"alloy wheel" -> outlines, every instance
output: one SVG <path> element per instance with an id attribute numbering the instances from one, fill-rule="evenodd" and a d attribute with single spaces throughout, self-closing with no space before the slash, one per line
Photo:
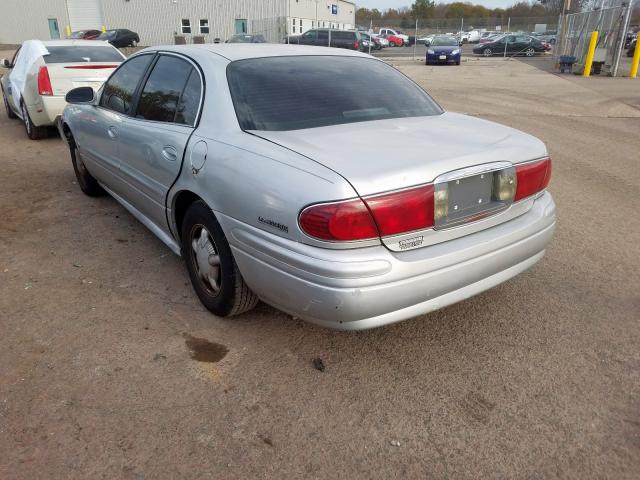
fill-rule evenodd
<path id="1" fill-rule="evenodd" d="M 535 52 L 535 50 L 533 48 L 529 48 L 525 50 L 525 55 L 529 57 L 534 56 Z"/>
<path id="2" fill-rule="evenodd" d="M 31 136 L 32 130 L 31 122 L 30 122 L 27 110 L 24 103 L 21 103 L 21 108 L 23 119 L 24 124 L 28 135 Z"/>
<path id="3" fill-rule="evenodd" d="M 487 48 L 483 50 L 483 55 L 486 57 L 488 57 L 492 55 L 492 50 L 489 48 Z"/>

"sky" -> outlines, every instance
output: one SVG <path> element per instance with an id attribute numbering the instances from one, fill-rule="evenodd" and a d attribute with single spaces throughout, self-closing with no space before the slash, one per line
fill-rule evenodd
<path id="1" fill-rule="evenodd" d="M 396 8 L 405 6 L 409 6 L 414 2 L 411 0 L 356 0 L 357 7 L 376 8 L 380 10 L 388 8 Z M 465 0 L 475 4 L 479 4 L 489 8 L 504 8 L 513 5 L 518 0 Z M 450 3 L 455 0 L 442 0 L 445 3 Z M 436 0 L 435 3 L 439 3 L 441 0 Z"/>

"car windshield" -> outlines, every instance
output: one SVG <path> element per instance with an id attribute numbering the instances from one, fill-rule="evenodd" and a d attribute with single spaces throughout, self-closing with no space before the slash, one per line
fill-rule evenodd
<path id="1" fill-rule="evenodd" d="M 290 56 L 247 59 L 233 62 L 227 68 L 228 83 L 240 126 L 244 130 L 283 131 L 385 119 L 429 116 L 441 114 L 442 110 L 421 88 L 391 66 L 374 59 L 340 56 Z"/>
<path id="2" fill-rule="evenodd" d="M 228 43 L 251 43 L 252 41 L 252 36 L 250 35 L 233 35 L 228 41 Z"/>
<path id="3" fill-rule="evenodd" d="M 110 30 L 112 31 L 107 31 L 99 35 L 98 39 L 103 40 L 109 40 L 115 37 L 117 33 L 115 30 Z"/>
<path id="4" fill-rule="evenodd" d="M 122 62 L 123 58 L 116 49 L 108 45 L 102 46 L 47 46 L 48 54 L 43 57 L 46 64 L 65 63 L 90 62 Z"/>
<path id="5" fill-rule="evenodd" d="M 436 37 L 432 40 L 431 45 L 434 46 L 458 46 L 459 44 L 458 40 L 456 38 L 448 37 Z"/>

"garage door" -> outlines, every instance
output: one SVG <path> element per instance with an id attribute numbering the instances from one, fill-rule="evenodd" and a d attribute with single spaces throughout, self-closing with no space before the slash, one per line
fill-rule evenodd
<path id="1" fill-rule="evenodd" d="M 89 29 L 101 29 L 101 27 L 104 23 L 101 6 L 101 0 L 67 0 L 67 5 L 71 28 L 73 31 Z"/>

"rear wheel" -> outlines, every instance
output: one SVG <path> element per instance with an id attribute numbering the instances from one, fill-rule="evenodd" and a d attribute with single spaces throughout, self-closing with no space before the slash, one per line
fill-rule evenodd
<path id="1" fill-rule="evenodd" d="M 489 57 L 492 56 L 493 53 L 491 49 L 489 48 L 485 48 L 482 53 L 485 57 Z"/>
<path id="2" fill-rule="evenodd" d="M 6 97 L 3 91 L 3 95 L 4 107 L 5 107 L 8 118 L 13 119 L 19 118 L 18 117 L 13 111 L 10 106 Z"/>
<path id="3" fill-rule="evenodd" d="M 249 289 L 241 275 L 223 231 L 211 210 L 203 201 L 196 201 L 188 209 L 182 223 L 182 252 L 192 284 L 200 300 L 207 309 L 218 316 L 223 317 L 241 314 L 253 308 L 258 302 L 257 296 Z"/>
<path id="4" fill-rule="evenodd" d="M 28 111 L 24 102 L 21 102 L 21 112 L 23 117 L 23 121 L 27 135 L 32 140 L 37 140 L 42 139 L 47 137 L 48 131 L 46 127 L 39 127 L 35 126 L 30 118 Z"/>
<path id="5" fill-rule="evenodd" d="M 525 50 L 525 54 L 527 57 L 531 57 L 535 55 L 535 51 L 534 48 L 530 47 Z"/>

